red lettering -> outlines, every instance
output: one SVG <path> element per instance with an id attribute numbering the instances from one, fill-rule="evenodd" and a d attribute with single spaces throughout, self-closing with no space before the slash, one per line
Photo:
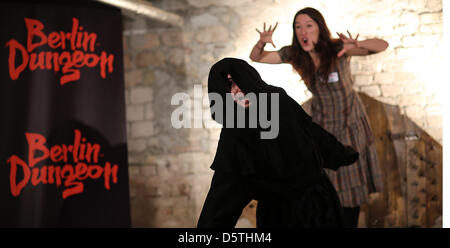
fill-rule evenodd
<path id="1" fill-rule="evenodd" d="M 68 157 L 69 147 L 68 149 L 67 145 L 63 144 L 62 145 L 64 156 L 64 162 L 68 162 Z"/>
<path id="2" fill-rule="evenodd" d="M 65 33 L 62 31 L 60 31 L 61 43 L 61 49 L 64 50 L 66 49 L 66 39 L 69 39 L 67 38 L 69 37 L 66 38 Z M 70 34 L 69 35 L 70 37 Z"/>
<path id="3" fill-rule="evenodd" d="M 87 51 L 87 47 L 89 42 L 89 50 L 92 52 L 94 52 L 94 47 L 97 37 L 98 36 L 94 33 L 90 33 L 90 35 L 88 32 L 84 32 L 84 35 L 83 48 L 86 52 Z"/>
<path id="4" fill-rule="evenodd" d="M 82 35 L 83 35 L 80 31 L 77 35 L 76 49 L 77 48 L 81 48 Z"/>
<path id="5" fill-rule="evenodd" d="M 25 187 L 28 182 L 30 178 L 30 170 L 25 162 L 17 156 L 16 155 L 12 155 L 7 161 L 10 165 L 11 166 L 10 171 L 10 186 L 11 194 L 15 197 L 19 196 L 21 190 Z M 21 166 L 23 170 L 24 177 L 17 185 L 17 165 Z"/>
<path id="6" fill-rule="evenodd" d="M 80 180 L 85 180 L 88 176 L 87 171 L 88 173 L 88 166 L 84 163 L 78 163 L 75 168 L 75 170 L 76 178 Z"/>
<path id="7" fill-rule="evenodd" d="M 25 133 L 29 146 L 29 158 L 28 162 L 30 167 L 32 167 L 39 162 L 49 157 L 49 152 L 47 148 L 45 147 L 46 139 L 42 135 L 34 133 Z M 40 151 L 44 154 L 41 156 L 36 156 L 35 158 L 35 153 L 36 151 Z"/>
<path id="8" fill-rule="evenodd" d="M 97 163 L 101 148 L 100 144 L 91 144 L 83 137 L 80 130 L 74 129 L 74 136 L 73 145 L 62 144 L 53 146 L 49 148 L 45 147 L 46 142 L 46 138 L 40 134 L 36 133 L 25 133 L 26 138 L 29 147 L 28 164 L 16 155 L 12 155 L 7 161 L 10 166 L 10 187 L 11 193 L 14 197 L 18 197 L 24 188 L 31 181 L 31 186 L 54 184 L 58 187 L 63 184 L 62 198 L 65 199 L 70 196 L 84 192 L 84 185 L 83 181 L 87 179 L 98 179 L 103 176 L 105 189 L 111 190 L 111 183 L 117 183 L 118 179 L 118 165 L 106 161 L 104 167 L 97 164 L 91 164 L 87 165 L 84 160 L 89 161 L 93 160 Z M 68 156 L 67 152 L 71 152 L 73 160 L 80 161 L 75 164 L 69 164 L 65 163 L 64 166 L 46 165 L 34 166 L 49 157 L 52 162 L 58 162 L 67 161 Z"/>
<path id="9" fill-rule="evenodd" d="M 59 186 L 60 186 L 62 182 L 61 181 L 61 169 L 58 165 L 57 167 L 53 166 L 49 166 L 48 169 L 48 183 L 51 184 L 55 183 L 55 178 L 56 180 L 56 185 Z"/>
<path id="10" fill-rule="evenodd" d="M 100 58 L 100 70 L 101 70 L 100 74 L 103 79 L 107 78 L 106 77 L 105 72 L 106 63 L 108 66 L 108 72 L 111 74 L 113 71 L 113 65 L 114 55 L 112 54 L 108 55 L 108 57 L 107 58 L 106 52 L 102 51 Z"/>
<path id="11" fill-rule="evenodd" d="M 64 159 L 64 155 L 63 157 L 62 152 L 63 151 L 61 147 L 57 145 L 56 145 L 52 147 L 51 146 L 50 153 L 50 159 L 54 162 L 58 162 Z"/>
<path id="12" fill-rule="evenodd" d="M 83 183 L 74 181 L 76 178 L 72 166 L 67 164 L 63 168 L 61 172 L 62 174 L 62 178 L 66 179 L 65 180 L 64 184 L 66 188 L 63 192 L 62 195 L 63 199 L 65 199 L 70 196 L 76 194 L 82 193 L 84 189 L 84 187 Z M 66 187 L 70 187 L 73 186 L 72 188 L 68 188 Z M 67 174 L 68 171 L 68 176 Z"/>
<path id="13" fill-rule="evenodd" d="M 17 80 L 22 72 L 28 67 L 32 71 L 38 69 L 59 71 L 61 66 L 63 74 L 60 79 L 60 84 L 63 85 L 80 79 L 80 70 L 76 69 L 84 66 L 93 67 L 100 66 L 100 77 L 106 79 L 106 71 L 110 74 L 114 71 L 114 54 L 107 54 L 104 50 L 99 55 L 92 53 L 84 53 L 89 51 L 94 53 L 97 39 L 97 34 L 83 31 L 83 27 L 79 26 L 79 22 L 77 18 L 72 18 L 72 27 L 71 32 L 57 31 L 51 32 L 48 36 L 43 32 L 44 28 L 43 23 L 38 20 L 28 18 L 24 18 L 27 31 L 27 41 L 26 48 L 16 40 L 12 39 L 6 43 L 7 48 L 9 45 L 9 56 L 8 63 L 10 76 L 12 80 Z M 36 48 L 45 45 L 52 49 L 61 48 L 62 53 L 46 51 L 32 53 Z M 17 67 L 16 65 L 20 53 L 22 60 Z M 63 51 L 67 48 L 72 51 Z M 83 49 L 84 51 L 75 49 Z"/>
<path id="14" fill-rule="evenodd" d="M 74 52 L 72 56 L 72 63 L 74 66 L 79 68 L 83 66 L 84 64 L 84 53 L 80 51 L 78 51 L 78 50 Z"/>
<path id="15" fill-rule="evenodd" d="M 101 166 L 95 165 L 90 165 L 88 171 L 88 176 L 93 179 L 98 179 L 101 175 L 103 172 L 103 168 Z M 95 170 L 95 174 L 94 172 Z"/>
<path id="16" fill-rule="evenodd" d="M 86 54 L 85 57 L 84 63 L 89 67 L 93 67 L 97 66 L 98 63 L 100 59 L 96 54 Z"/>
<path id="17" fill-rule="evenodd" d="M 119 166 L 115 165 L 111 168 L 111 164 L 108 162 L 106 162 L 104 169 L 104 185 L 106 189 L 110 190 L 110 176 L 112 175 L 113 182 L 116 183 L 117 183 L 117 179 L 118 167 Z"/>
<path id="18" fill-rule="evenodd" d="M 56 168 L 55 166 L 55 177 L 57 186 L 60 186 L 62 183 L 62 176 L 61 167 L 57 166 Z"/>
<path id="19" fill-rule="evenodd" d="M 76 35 L 78 28 L 78 19 L 76 18 L 72 18 L 73 23 L 72 27 L 72 31 L 70 35 L 71 50 L 75 50 L 76 48 L 75 43 L 76 39 Z"/>
<path id="20" fill-rule="evenodd" d="M 49 47 L 54 49 L 59 47 L 60 46 L 62 42 L 60 41 L 61 37 L 59 36 L 58 32 L 53 32 L 49 34 L 48 39 L 48 43 Z"/>
<path id="21" fill-rule="evenodd" d="M 81 132 L 79 130 L 75 129 L 74 132 L 74 140 L 73 145 L 74 143 L 73 150 L 73 156 L 74 162 L 78 162 L 78 153 L 80 144 L 81 136 Z"/>
<path id="22" fill-rule="evenodd" d="M 58 72 L 60 69 L 58 61 L 58 58 L 59 54 L 57 53 L 53 53 L 52 55 L 53 59 L 54 71 Z"/>
<path id="23" fill-rule="evenodd" d="M 44 25 L 39 21 L 34 19 L 26 18 L 25 18 L 24 17 L 28 35 L 27 38 L 27 48 L 28 52 L 32 52 L 35 48 L 44 44 L 47 42 L 47 38 L 43 32 L 41 31 L 44 27 Z M 41 40 L 42 41 L 33 44 L 33 40 L 34 36 L 38 36 Z"/>
<path id="24" fill-rule="evenodd" d="M 45 56 L 46 60 L 45 65 L 45 69 L 49 70 L 52 69 L 52 53 L 50 52 L 45 52 Z M 56 72 L 56 67 L 55 70 Z"/>
<path id="25" fill-rule="evenodd" d="M 85 148 L 86 148 L 86 144 L 82 143 L 80 145 L 80 154 L 79 159 L 82 161 L 86 159 L 85 157 L 86 153 Z M 85 142 L 85 138 L 83 138 L 82 141 Z"/>
<path id="26" fill-rule="evenodd" d="M 31 181 L 32 185 L 36 186 L 37 185 L 40 183 L 45 184 L 47 184 L 47 166 L 44 166 L 39 169 L 40 168 L 33 168 L 32 170 L 32 174 Z M 40 173 L 40 177 L 38 179 L 38 177 Z"/>
<path id="27" fill-rule="evenodd" d="M 60 64 L 64 64 L 62 71 L 64 73 L 71 73 L 69 74 L 63 75 L 60 80 L 60 84 L 63 85 L 69 82 L 79 80 L 80 78 L 80 71 L 72 68 L 73 64 L 72 63 L 71 57 L 69 52 L 63 52 L 60 57 L 59 60 Z M 65 63 L 64 60 L 64 59 L 66 59 Z"/>
<path id="28" fill-rule="evenodd" d="M 94 163 L 98 163 L 98 159 L 100 151 L 101 148 L 99 144 L 96 144 L 92 145 L 91 143 L 87 143 L 87 147 L 86 158 L 87 162 L 91 163 L 91 157 L 93 153 L 93 161 Z"/>
<path id="29" fill-rule="evenodd" d="M 44 69 L 45 67 L 44 62 L 45 64 L 45 54 L 44 52 L 40 52 L 38 57 L 38 61 L 36 63 L 36 53 L 32 53 L 30 57 L 29 67 L 31 71 L 34 71 L 38 66 L 40 69 Z"/>
<path id="30" fill-rule="evenodd" d="M 13 39 L 12 39 L 6 43 L 6 46 L 9 46 L 9 54 L 8 63 L 9 73 L 12 80 L 17 80 L 20 74 L 26 67 L 27 66 L 29 57 L 28 54 L 23 46 L 15 40 Z M 20 64 L 17 68 L 15 67 L 16 49 L 17 49 L 21 52 L 22 58 L 22 64 Z"/>

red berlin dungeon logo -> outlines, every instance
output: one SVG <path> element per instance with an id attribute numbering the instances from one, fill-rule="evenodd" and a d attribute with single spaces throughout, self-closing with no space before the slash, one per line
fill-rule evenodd
<path id="1" fill-rule="evenodd" d="M 40 184 L 47 185 L 54 184 L 58 187 L 64 185 L 61 198 L 65 199 L 70 196 L 84 192 L 84 181 L 88 179 L 94 180 L 99 179 L 103 176 L 104 186 L 109 191 L 111 182 L 115 184 L 118 180 L 118 165 L 110 162 L 104 162 L 104 167 L 100 165 L 99 157 L 103 157 L 100 152 L 101 148 L 100 144 L 87 142 L 86 138 L 82 137 L 81 131 L 75 128 L 74 133 L 74 139 L 72 144 L 57 144 L 50 147 L 46 147 L 46 138 L 42 135 L 38 133 L 25 133 L 26 138 L 28 145 L 28 162 L 16 155 L 11 156 L 6 160 L 10 167 L 10 189 L 11 193 L 14 197 L 18 197 L 27 185 L 36 186 Z"/>
<path id="2" fill-rule="evenodd" d="M 13 80 L 17 80 L 22 72 L 28 68 L 31 72 L 37 69 L 44 70 L 52 70 L 56 72 L 62 71 L 63 75 L 60 79 L 60 84 L 63 85 L 80 79 L 80 68 L 85 67 L 100 67 L 100 77 L 106 79 L 106 69 L 110 75 L 113 71 L 114 55 L 101 51 L 100 55 L 94 53 L 97 38 L 97 34 L 84 31 L 77 18 L 72 18 L 72 27 L 71 32 L 57 31 L 52 32 L 47 35 L 43 32 L 44 28 L 44 24 L 38 20 L 29 18 L 24 18 L 27 31 L 27 38 L 26 47 L 15 39 L 10 40 L 5 44 L 9 49 L 8 65 L 10 78 Z M 35 48 L 46 48 L 55 49 L 59 48 L 59 52 L 53 51 L 41 51 L 37 52 Z"/>

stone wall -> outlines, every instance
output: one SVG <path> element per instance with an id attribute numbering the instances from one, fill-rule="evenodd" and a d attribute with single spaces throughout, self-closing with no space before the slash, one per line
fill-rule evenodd
<path id="1" fill-rule="evenodd" d="M 214 156 L 220 130 L 218 125 L 208 128 L 172 128 L 171 114 L 181 103 L 171 104 L 172 96 L 179 92 L 184 92 L 192 105 L 202 106 L 204 117 L 209 118 L 206 88 L 209 69 L 216 61 L 229 56 L 247 60 L 251 49 L 259 38 L 255 28 L 261 29 L 264 21 L 268 24 L 279 23 L 274 35 L 275 48 L 265 47 L 274 50 L 289 44 L 292 38 L 292 20 L 296 11 L 306 6 L 316 7 L 324 15 L 332 33 L 349 31 L 360 34 L 361 39 L 377 37 L 387 40 L 390 46 L 384 53 L 369 56 L 352 58 L 352 68 L 356 90 L 362 91 L 383 102 L 400 106 L 404 113 L 442 144 L 442 105 L 439 93 L 442 76 L 442 0 L 407 0 L 349 1 L 249 0 L 226 0 L 222 1 L 202 0 L 149 1 L 157 7 L 181 15 L 186 23 L 181 27 L 175 27 L 133 14 L 124 12 L 124 51 L 127 115 L 127 123 L 132 216 L 133 227 L 191 227 L 195 226 L 210 183 L 212 172 L 209 168 Z M 251 63 L 268 83 L 284 87 L 299 103 L 305 101 L 311 96 L 289 65 L 267 65 Z M 203 118 L 196 115 L 196 121 Z"/>

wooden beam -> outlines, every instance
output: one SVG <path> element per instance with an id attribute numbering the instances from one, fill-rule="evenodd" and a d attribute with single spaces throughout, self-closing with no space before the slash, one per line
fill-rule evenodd
<path id="1" fill-rule="evenodd" d="M 172 24 L 178 26 L 182 26 L 184 22 L 182 17 L 173 13 L 168 12 L 158 8 L 144 1 L 128 0 L 95 0 L 97 1 L 131 11 L 141 15 L 143 15 L 156 20 Z"/>

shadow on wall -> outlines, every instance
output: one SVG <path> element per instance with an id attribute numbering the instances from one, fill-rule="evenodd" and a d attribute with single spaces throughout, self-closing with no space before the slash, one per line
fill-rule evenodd
<path id="1" fill-rule="evenodd" d="M 385 192 L 370 194 L 370 203 L 362 205 L 360 215 L 358 227 L 442 227 L 442 146 L 422 129 L 406 116 L 401 114 L 399 107 L 381 102 L 363 93 L 358 94 L 366 108 L 371 126 L 375 136 L 375 141 L 380 163 L 385 179 Z M 255 215 L 257 202 L 253 201 L 245 208 L 237 226 L 241 227 L 256 227 Z M 303 104 L 305 111 L 309 112 L 310 106 L 310 100 Z"/>

